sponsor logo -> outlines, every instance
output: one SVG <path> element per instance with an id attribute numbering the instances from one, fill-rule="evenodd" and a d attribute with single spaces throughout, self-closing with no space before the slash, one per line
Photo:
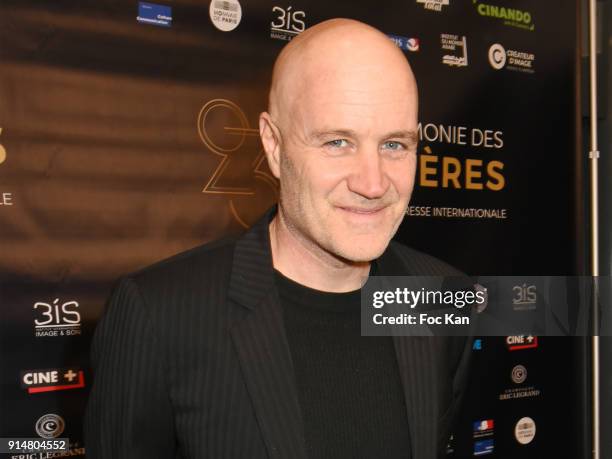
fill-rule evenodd
<path id="1" fill-rule="evenodd" d="M 255 222 L 271 204 L 278 200 L 278 182 L 269 170 L 261 144 L 258 129 L 250 127 L 247 117 L 239 106 L 230 100 L 222 99 L 215 99 L 206 103 L 200 111 L 197 122 L 199 136 L 208 151 L 221 158 L 218 165 L 212 172 L 208 181 L 203 187 L 202 192 L 211 194 L 224 195 L 228 198 L 228 207 L 236 222 L 246 228 Z"/>
<path id="2" fill-rule="evenodd" d="M 536 425 L 533 419 L 529 417 L 522 417 L 517 423 L 514 430 L 516 440 L 523 445 L 529 444 L 534 438 L 536 433 Z"/>
<path id="3" fill-rule="evenodd" d="M 63 433 L 65 425 L 63 418 L 58 415 L 54 414 L 46 414 L 41 417 L 36 421 L 35 428 L 36 432 L 41 438 L 45 438 L 49 439 L 58 437 Z"/>
<path id="4" fill-rule="evenodd" d="M 488 437 L 493 435 L 494 423 L 493 419 L 489 419 L 485 420 L 473 421 L 473 438 L 479 438 Z"/>
<path id="5" fill-rule="evenodd" d="M 482 350 L 483 346 L 482 343 L 482 339 L 475 339 L 473 343 L 472 349 L 474 350 L 478 350 L 478 351 Z"/>
<path id="6" fill-rule="evenodd" d="M 73 367 L 71 368 L 36 370 L 29 370 L 21 372 L 21 384 L 23 388 L 27 388 L 29 394 L 37 393 L 82 388 L 85 386 L 84 377 L 84 372 L 78 368 Z"/>
<path id="7" fill-rule="evenodd" d="M 535 73 L 534 65 L 535 59 L 535 54 L 523 51 L 511 49 L 507 49 L 502 45 L 498 43 L 490 45 L 488 52 L 488 59 L 491 67 L 497 70 L 506 69 L 512 71 L 517 71 L 525 73 Z"/>
<path id="8" fill-rule="evenodd" d="M 510 376 L 511 380 L 516 385 L 521 385 L 520 387 L 514 387 L 505 389 L 504 392 L 499 395 L 499 400 L 505 400 L 536 397 L 541 394 L 541 390 L 532 385 L 530 386 L 522 386 L 522 385 L 527 379 L 528 374 L 525 365 L 517 365 L 513 367 Z"/>
<path id="9" fill-rule="evenodd" d="M 522 365 L 516 365 L 512 370 L 511 375 L 511 379 L 515 384 L 519 384 L 524 383 L 527 377 L 527 372 L 526 368 Z"/>
<path id="10" fill-rule="evenodd" d="M 142 23 L 165 27 L 170 27 L 172 23 L 172 9 L 168 6 L 145 2 L 139 1 L 137 21 Z"/>
<path id="11" fill-rule="evenodd" d="M 474 442 L 474 449 L 473 456 L 479 456 L 493 453 L 494 447 L 494 443 L 493 439 L 487 439 Z"/>
<path id="12" fill-rule="evenodd" d="M 512 288 L 514 295 L 512 299 L 513 309 L 516 311 L 535 310 L 537 302 L 537 290 L 535 285 L 521 284 L 523 285 L 517 285 Z"/>
<path id="13" fill-rule="evenodd" d="M 473 3 L 479 15 L 481 16 L 493 18 L 502 21 L 504 25 L 511 26 L 531 31 L 535 30 L 535 26 L 532 21 L 532 17 L 530 12 L 517 9 L 504 7 L 480 2 L 473 0 Z"/>
<path id="14" fill-rule="evenodd" d="M 241 6 L 238 0 L 212 0 L 210 4 L 209 11 L 210 18 L 214 26 L 218 29 L 224 32 L 228 32 L 234 30 L 240 24 L 242 17 L 242 11 Z"/>
<path id="15" fill-rule="evenodd" d="M 420 42 L 418 38 L 410 38 L 392 34 L 388 34 L 388 36 L 392 42 L 393 42 L 401 49 L 405 51 L 414 52 L 419 51 L 420 47 Z"/>
<path id="16" fill-rule="evenodd" d="M 276 39 L 287 41 L 289 41 L 297 35 L 305 30 L 306 26 L 305 22 L 306 14 L 304 11 L 296 10 L 294 11 L 292 6 L 285 8 L 278 6 L 274 6 L 271 11 L 276 15 L 275 18 L 271 23 L 271 32 L 270 37 Z"/>
<path id="17" fill-rule="evenodd" d="M 61 304 L 57 297 L 50 303 L 36 302 L 32 308 L 38 313 L 38 317 L 34 320 L 35 336 L 40 337 L 72 336 L 81 334 L 81 317 L 78 311 L 79 305 L 77 301 L 68 301 Z"/>
<path id="18" fill-rule="evenodd" d="M 504 67 L 506 63 L 506 54 L 505 50 L 502 45 L 496 43 L 490 46 L 488 53 L 488 57 L 490 65 L 495 69 L 498 70 Z"/>
<path id="19" fill-rule="evenodd" d="M 467 41 L 466 36 L 462 36 L 444 33 L 440 35 L 441 45 L 441 49 L 446 53 L 442 57 L 442 63 L 450 66 L 463 67 L 468 66 L 468 58 Z"/>
<path id="20" fill-rule="evenodd" d="M 507 336 L 505 340 L 506 341 L 506 345 L 509 351 L 513 351 L 525 349 L 536 348 L 538 347 L 538 340 L 537 336 L 527 335 L 514 335 L 512 336 Z"/>
<path id="21" fill-rule="evenodd" d="M 441 11 L 444 6 L 448 6 L 449 4 L 449 0 L 416 0 L 417 4 L 423 4 L 424 9 L 434 11 Z"/>

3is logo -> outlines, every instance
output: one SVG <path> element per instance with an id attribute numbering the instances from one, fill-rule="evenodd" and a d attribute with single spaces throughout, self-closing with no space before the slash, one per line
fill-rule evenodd
<path id="1" fill-rule="evenodd" d="M 51 303 L 41 302 L 36 302 L 32 308 L 38 313 L 38 318 L 34 319 L 36 337 L 49 337 L 79 335 L 81 334 L 80 325 L 82 319 L 78 310 L 79 306 L 78 301 L 69 301 L 61 303 L 59 298 L 55 298 Z"/>
<path id="2" fill-rule="evenodd" d="M 278 182 L 269 170 L 264 152 L 260 142 L 258 129 L 251 128 L 243 110 L 235 103 L 226 99 L 215 99 L 206 103 L 199 112 L 197 124 L 199 137 L 209 151 L 218 156 L 220 161 L 203 188 L 202 193 L 217 194 L 226 196 L 230 212 L 238 223 L 246 228 L 255 222 L 271 204 L 278 200 Z"/>

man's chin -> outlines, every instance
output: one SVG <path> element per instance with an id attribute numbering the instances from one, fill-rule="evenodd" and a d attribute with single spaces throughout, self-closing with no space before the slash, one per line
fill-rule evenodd
<path id="1" fill-rule="evenodd" d="M 350 243 L 346 241 L 336 247 L 335 253 L 342 258 L 348 261 L 356 263 L 373 261 L 381 256 L 384 252 L 389 244 L 389 240 L 378 240 L 374 241 L 370 238 L 357 238 Z"/>

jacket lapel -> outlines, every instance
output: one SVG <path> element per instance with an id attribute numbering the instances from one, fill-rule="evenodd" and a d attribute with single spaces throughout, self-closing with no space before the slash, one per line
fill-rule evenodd
<path id="1" fill-rule="evenodd" d="M 268 226 L 276 210 L 272 208 L 265 216 L 237 241 L 229 289 L 230 300 L 241 305 L 243 312 L 231 328 L 231 333 L 266 446 L 270 457 L 277 459 L 306 459 L 303 425 L 295 381 L 292 361 L 284 326 L 281 306 L 275 286 Z M 435 390 L 427 390 L 436 386 L 435 359 L 435 338 L 421 337 L 393 336 L 394 345 L 406 404 L 413 459 L 432 459 L 436 458 L 438 406 Z M 391 245 L 378 261 L 378 275 L 384 276 L 399 275 L 411 275 Z"/>
<path id="2" fill-rule="evenodd" d="M 399 336 L 393 335 L 394 344 L 406 405 L 413 459 L 432 459 L 436 458 L 437 432 L 437 402 L 434 391 L 429 392 L 428 389 L 435 387 L 436 381 L 432 363 L 437 356 L 432 355 L 432 337 L 412 336 Z M 384 276 L 404 276 L 417 274 L 408 272 L 405 265 L 390 245 L 378 261 L 377 275 Z"/>
<path id="3" fill-rule="evenodd" d="M 229 298 L 242 306 L 242 317 L 236 320 L 231 328 L 231 334 L 266 446 L 270 457 L 277 459 L 293 458 L 306 459 L 303 426 L 290 351 L 285 333 L 281 306 L 275 286 L 268 228 L 269 222 L 276 209 L 271 209 L 265 216 L 237 241 L 229 289 Z"/>

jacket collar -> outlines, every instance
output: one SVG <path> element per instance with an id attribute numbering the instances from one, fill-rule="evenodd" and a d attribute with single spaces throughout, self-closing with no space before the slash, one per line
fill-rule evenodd
<path id="1" fill-rule="evenodd" d="M 270 457 L 276 459 L 307 459 L 303 433 L 303 424 L 294 376 L 293 364 L 283 322 L 282 309 L 275 285 L 269 231 L 269 224 L 276 212 L 275 205 L 236 242 L 228 295 L 231 300 L 249 309 L 248 313 L 234 323 L 231 333 L 266 446 Z M 409 425 L 412 457 L 420 459 L 433 459 L 436 453 L 437 419 L 437 403 L 429 401 L 422 393 L 436 384 L 436 376 L 432 371 L 431 359 L 436 357 L 430 353 L 432 342 L 419 337 L 393 336 L 394 345 L 403 387 Z M 391 244 L 377 262 L 377 275 L 410 275 L 405 264 Z"/>
<path id="2" fill-rule="evenodd" d="M 229 295 L 231 299 L 252 310 L 274 287 L 274 270 L 272 260 L 271 245 L 269 233 L 269 225 L 278 210 L 276 205 L 269 209 L 252 227 L 237 240 L 235 248 L 229 287 Z M 381 257 L 373 263 L 377 263 L 376 275 L 385 276 L 391 276 L 408 275 L 404 265 L 398 255 L 389 246 Z"/>
<path id="3" fill-rule="evenodd" d="M 254 308 L 274 287 L 274 277 L 269 229 L 269 224 L 276 213 L 276 206 L 273 206 L 245 233 L 237 241 L 235 246 L 232 269 L 229 286 L 229 298 L 250 309 Z"/>

